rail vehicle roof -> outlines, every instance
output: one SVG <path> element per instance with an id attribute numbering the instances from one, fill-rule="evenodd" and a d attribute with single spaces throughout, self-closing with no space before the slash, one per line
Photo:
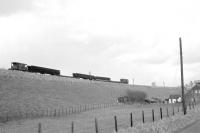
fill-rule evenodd
<path id="1" fill-rule="evenodd" d="M 31 65 L 27 67 L 29 67 L 39 69 L 44 69 L 54 71 L 61 71 L 59 70 L 50 68 L 38 66 Z"/>
<path id="2" fill-rule="evenodd" d="M 26 65 L 28 64 L 17 62 L 10 62 L 13 64 L 21 64 Z"/>

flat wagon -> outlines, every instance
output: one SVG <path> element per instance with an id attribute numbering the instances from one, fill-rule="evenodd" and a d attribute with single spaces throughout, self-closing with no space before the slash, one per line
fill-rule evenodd
<path id="1" fill-rule="evenodd" d="M 60 70 L 53 69 L 42 67 L 36 66 L 30 65 L 32 66 L 28 66 L 28 71 L 31 72 L 39 73 L 44 74 L 56 75 L 60 75 Z"/>

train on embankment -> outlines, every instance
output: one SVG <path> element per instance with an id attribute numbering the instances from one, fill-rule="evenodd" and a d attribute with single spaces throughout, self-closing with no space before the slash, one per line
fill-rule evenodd
<path id="1" fill-rule="evenodd" d="M 12 61 L 10 70 L 12 70 L 25 71 L 35 73 L 47 74 L 54 75 L 58 75 L 59 77 L 60 73 L 60 70 L 59 70 L 48 68 L 38 66 L 23 64 L 25 63 L 13 62 Z"/>
<path id="2" fill-rule="evenodd" d="M 111 78 L 108 77 L 96 76 L 89 74 L 73 73 L 72 72 L 72 76 L 69 76 L 61 75 L 60 70 L 59 70 L 43 67 L 31 65 L 28 65 L 24 63 L 15 62 L 11 62 L 11 68 L 8 70 L 13 70 L 29 72 L 34 73 L 47 74 L 59 76 L 66 77 L 81 79 L 93 80 L 98 81 L 110 82 L 119 83 L 129 84 L 129 83 L 128 79 L 120 79 L 120 81 L 112 81 Z"/>

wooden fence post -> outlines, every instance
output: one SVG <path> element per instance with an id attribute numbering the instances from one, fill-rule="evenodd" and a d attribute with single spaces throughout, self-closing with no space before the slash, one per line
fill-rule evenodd
<path id="1" fill-rule="evenodd" d="M 132 128 L 133 126 L 133 122 L 132 113 L 130 113 L 130 124 Z"/>
<path id="2" fill-rule="evenodd" d="M 169 117 L 168 108 L 169 107 L 166 108 L 167 112 L 167 117 Z"/>
<path id="3" fill-rule="evenodd" d="M 79 109 L 79 113 L 82 112 L 82 108 L 80 104 Z"/>
<path id="4" fill-rule="evenodd" d="M 186 110 L 188 110 L 188 105 L 186 105 Z M 183 108 L 182 109 L 183 111 Z"/>
<path id="5" fill-rule="evenodd" d="M 40 109 L 38 113 L 38 118 L 41 118 L 42 116 L 42 111 Z"/>
<path id="6" fill-rule="evenodd" d="M 50 117 L 50 111 L 51 110 L 47 109 L 47 117 Z"/>
<path id="7" fill-rule="evenodd" d="M 74 112 L 74 108 L 72 106 L 71 110 L 72 108 L 71 114 L 75 113 Z"/>
<path id="8" fill-rule="evenodd" d="M 64 116 L 64 110 L 62 106 L 62 114 L 61 112 L 62 115 L 60 116 Z"/>
<path id="9" fill-rule="evenodd" d="M 74 133 L 74 122 L 72 120 L 71 127 L 71 133 Z"/>
<path id="10" fill-rule="evenodd" d="M 58 111 L 58 117 L 60 117 L 60 113 L 61 113 L 59 108 Z"/>
<path id="11" fill-rule="evenodd" d="M 154 109 L 152 109 L 152 117 L 153 123 L 155 119 L 154 116 Z"/>
<path id="12" fill-rule="evenodd" d="M 160 114 L 161 120 L 163 116 L 162 115 L 162 108 L 160 106 Z"/>
<path id="13" fill-rule="evenodd" d="M 142 109 L 142 117 L 143 123 L 145 123 L 144 116 L 144 111 Z"/>
<path id="14" fill-rule="evenodd" d="M 47 108 L 46 113 L 46 117 L 49 117 L 49 110 Z"/>
<path id="15" fill-rule="evenodd" d="M 28 112 L 25 113 L 25 118 L 28 119 Z"/>
<path id="16" fill-rule="evenodd" d="M 6 122 L 8 122 L 9 121 L 8 112 L 6 114 Z"/>
<path id="17" fill-rule="evenodd" d="M 193 108 L 194 110 L 194 103 L 192 103 Z"/>
<path id="18" fill-rule="evenodd" d="M 71 106 L 70 108 L 69 106 L 69 115 L 72 114 L 72 110 L 73 111 Z"/>
<path id="19" fill-rule="evenodd" d="M 191 111 L 191 104 L 189 102 L 189 108 Z"/>
<path id="20" fill-rule="evenodd" d="M 34 118 L 34 114 L 32 110 L 31 113 L 31 118 Z"/>
<path id="21" fill-rule="evenodd" d="M 98 124 L 97 118 L 95 118 L 95 129 L 96 133 L 99 133 Z"/>
<path id="22" fill-rule="evenodd" d="M 57 113 L 56 112 L 56 108 L 54 111 L 54 117 L 56 117 Z"/>
<path id="23" fill-rule="evenodd" d="M 117 122 L 117 118 L 118 117 L 114 116 L 115 126 L 115 132 L 118 132 L 118 127 Z"/>
<path id="24" fill-rule="evenodd" d="M 45 110 L 42 110 L 41 113 L 41 117 L 43 118 L 45 114 Z"/>
<path id="25" fill-rule="evenodd" d="M 42 133 L 42 126 L 40 122 L 38 125 L 38 133 Z"/>
<path id="26" fill-rule="evenodd" d="M 66 109 L 66 113 L 65 113 L 67 117 L 68 113 L 67 108 Z"/>
<path id="27" fill-rule="evenodd" d="M 61 113 L 59 108 L 58 113 L 58 117 L 60 117 Z"/>
<path id="28" fill-rule="evenodd" d="M 178 113 L 179 111 L 179 105 L 178 107 Z"/>
<path id="29" fill-rule="evenodd" d="M 43 112 L 44 114 L 43 110 L 41 110 L 39 116 L 41 119 L 43 116 Z"/>
<path id="30" fill-rule="evenodd" d="M 174 105 L 173 108 L 173 116 L 175 114 L 174 109 Z"/>
<path id="31" fill-rule="evenodd" d="M 21 119 L 21 111 L 19 111 L 19 119 Z"/>

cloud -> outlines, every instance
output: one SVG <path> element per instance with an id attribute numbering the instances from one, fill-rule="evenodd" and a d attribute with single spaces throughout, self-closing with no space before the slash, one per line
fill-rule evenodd
<path id="1" fill-rule="evenodd" d="M 197 41 L 196 38 L 192 38 L 188 37 L 187 38 L 186 37 L 184 41 L 183 39 L 183 45 L 182 43 L 183 47 L 182 45 L 183 49 L 183 58 L 184 64 L 190 65 L 195 64 L 196 64 L 200 63 L 200 54 L 198 54 L 199 52 L 200 45 L 200 41 Z M 192 39 L 194 40 L 191 40 Z"/>
<path id="2" fill-rule="evenodd" d="M 162 64 L 169 61 L 172 56 L 170 51 L 167 51 L 167 49 L 163 47 L 168 47 L 164 45 L 159 45 L 155 44 L 157 45 L 150 45 L 150 47 L 146 47 L 138 45 L 133 45 L 135 46 L 131 48 L 130 46 L 125 48 L 128 51 L 125 51 L 119 55 L 115 57 L 115 60 L 120 63 L 131 62 L 133 62 L 137 64 L 151 65 L 152 64 Z M 130 48 L 133 49 L 135 50 L 130 50 Z"/>
<path id="3" fill-rule="evenodd" d="M 172 78 L 179 61 L 179 46 L 178 37 L 183 37 L 184 58 L 186 73 L 190 80 L 194 78 L 192 75 L 199 67 L 192 67 L 199 62 L 200 58 L 198 54 L 199 42 L 198 38 L 200 29 L 199 25 L 200 21 L 198 13 L 199 11 L 198 4 L 191 2 L 183 1 L 181 6 L 179 6 L 179 1 L 170 0 L 163 3 L 158 0 L 154 0 L 150 2 L 148 0 L 136 1 L 129 0 L 125 1 L 117 0 L 103 0 L 99 1 L 93 0 L 15 0 L 2 0 L 0 4 L 0 56 L 3 65 L 8 64 L 14 60 L 36 65 L 47 66 L 60 69 L 62 73 L 69 75 L 73 72 L 80 72 L 87 73 L 90 71 L 95 74 L 104 76 L 108 76 L 116 80 L 120 78 L 136 78 L 136 83 L 149 84 L 154 81 L 158 82 L 162 84 L 162 80 L 167 80 L 170 85 L 180 83 Z"/>
<path id="4" fill-rule="evenodd" d="M 14 14 L 21 11 L 28 11 L 34 8 L 34 0 L 1 0 L 0 3 L 0 15 L 10 15 L 14 13 Z"/>

